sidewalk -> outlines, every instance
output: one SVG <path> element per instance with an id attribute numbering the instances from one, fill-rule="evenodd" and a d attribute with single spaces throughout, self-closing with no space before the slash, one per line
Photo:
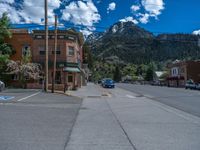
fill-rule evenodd
<path id="1" fill-rule="evenodd" d="M 70 95 L 75 96 L 80 98 L 95 97 L 101 97 L 103 93 L 102 92 L 102 91 L 98 89 L 100 89 L 99 86 L 92 83 L 88 83 L 88 85 L 86 86 L 81 87 L 81 88 L 76 91 L 67 91 L 67 94 Z"/>
<path id="2" fill-rule="evenodd" d="M 181 111 L 141 96 L 128 91 L 117 88 L 115 89 L 107 89 L 107 93 L 112 93 L 112 97 L 107 97 L 103 96 L 99 97 L 88 97 L 88 95 L 96 95 L 101 93 L 102 89 L 95 85 L 91 84 L 83 90 L 80 90 L 83 92 L 75 95 L 83 96 L 85 97 L 69 141 L 65 150 L 200 150 L 200 118 L 191 115 Z"/>

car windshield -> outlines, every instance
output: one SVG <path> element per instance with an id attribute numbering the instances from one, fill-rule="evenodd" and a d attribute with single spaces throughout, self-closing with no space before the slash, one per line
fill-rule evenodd
<path id="1" fill-rule="evenodd" d="M 112 80 L 107 80 L 104 82 L 109 83 L 114 83 L 114 81 Z"/>

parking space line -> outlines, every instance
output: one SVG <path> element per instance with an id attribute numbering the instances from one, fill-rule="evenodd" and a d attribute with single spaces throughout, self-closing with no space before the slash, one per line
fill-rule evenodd
<path id="1" fill-rule="evenodd" d="M 38 92 L 36 93 L 35 93 L 26 97 L 22 98 L 16 101 L 22 101 L 29 98 L 39 94 L 40 93 L 42 92 Z"/>

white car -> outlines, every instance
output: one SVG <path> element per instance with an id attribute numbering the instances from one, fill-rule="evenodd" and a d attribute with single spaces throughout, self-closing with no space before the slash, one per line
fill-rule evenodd
<path id="1" fill-rule="evenodd" d="M 200 83 L 197 83 L 196 85 L 196 89 L 199 90 L 200 90 Z"/>
<path id="2" fill-rule="evenodd" d="M 196 89 L 196 84 L 192 81 L 194 80 L 188 80 L 185 85 L 185 89 Z"/>
<path id="3" fill-rule="evenodd" d="M 0 80 L 0 91 L 1 91 L 5 89 L 5 83 Z"/>

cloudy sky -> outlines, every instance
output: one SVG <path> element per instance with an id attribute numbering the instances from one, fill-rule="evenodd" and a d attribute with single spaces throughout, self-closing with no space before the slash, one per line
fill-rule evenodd
<path id="1" fill-rule="evenodd" d="M 59 22 L 60 26 L 70 27 L 74 26 L 82 31 L 87 34 L 91 31 L 100 31 L 104 30 L 114 23 L 120 21 L 131 21 L 140 26 L 152 32 L 157 33 L 200 33 L 200 10 L 199 8 L 200 4 L 200 0 L 133 0 L 48 0 L 48 4 L 49 26 L 53 26 L 54 16 L 56 13 L 59 17 Z M 21 24 L 17 27 L 26 27 L 30 24 L 34 27 L 33 24 L 38 24 L 42 25 L 44 22 L 44 0 L 0 0 L 0 17 L 3 12 L 7 12 L 13 24 Z"/>

